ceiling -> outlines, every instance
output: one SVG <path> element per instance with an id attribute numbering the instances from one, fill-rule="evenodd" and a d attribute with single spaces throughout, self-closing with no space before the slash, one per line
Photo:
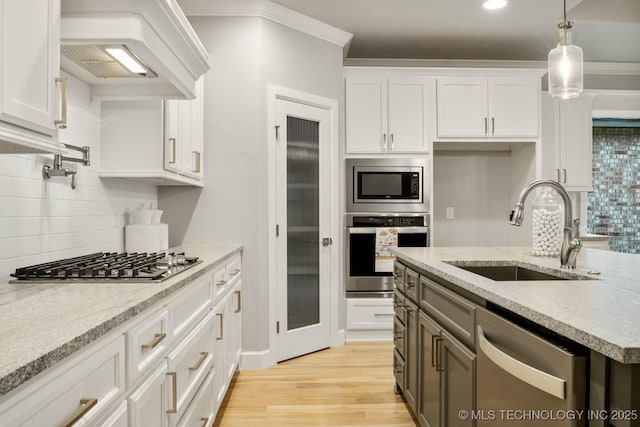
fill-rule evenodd
<path id="1" fill-rule="evenodd" d="M 448 60 L 479 60 L 546 61 L 548 53 L 556 44 L 557 24 L 562 18 L 563 0 L 510 0 L 504 9 L 489 11 L 483 9 L 481 0 L 272 0 L 286 7 L 353 34 L 354 36 L 347 54 L 347 59 L 370 58 Z M 567 0 L 567 18 L 574 23 L 573 35 L 574 43 L 582 48 L 585 62 L 628 63 L 640 64 L 640 0 Z"/>

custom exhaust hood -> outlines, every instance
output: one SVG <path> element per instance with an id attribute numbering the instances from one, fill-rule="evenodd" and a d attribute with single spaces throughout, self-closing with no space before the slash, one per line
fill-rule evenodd
<path id="1" fill-rule="evenodd" d="M 100 99 L 129 99 L 152 98 L 194 99 L 195 95 L 195 81 L 210 68 L 207 53 L 184 14 L 175 0 L 62 0 L 61 31 L 61 68 L 92 86 L 92 97 Z"/>

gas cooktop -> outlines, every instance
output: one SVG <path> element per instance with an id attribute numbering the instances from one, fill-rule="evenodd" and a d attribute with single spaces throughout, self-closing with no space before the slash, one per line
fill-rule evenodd
<path id="1" fill-rule="evenodd" d="M 108 253 L 99 252 L 97 253 L 45 263 L 17 269 L 11 276 L 16 277 L 9 283 L 32 282 L 71 281 L 94 282 L 113 282 L 117 281 L 150 282 L 159 282 L 182 272 L 202 262 L 196 257 L 188 257 L 183 253 L 168 253 L 163 252 L 151 253 Z"/>

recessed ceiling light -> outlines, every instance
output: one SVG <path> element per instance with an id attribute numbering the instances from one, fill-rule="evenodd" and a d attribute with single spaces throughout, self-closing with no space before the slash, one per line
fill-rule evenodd
<path id="1" fill-rule="evenodd" d="M 502 8 L 506 6 L 507 2 L 506 0 L 487 0 L 483 3 L 483 7 L 490 10 Z"/>

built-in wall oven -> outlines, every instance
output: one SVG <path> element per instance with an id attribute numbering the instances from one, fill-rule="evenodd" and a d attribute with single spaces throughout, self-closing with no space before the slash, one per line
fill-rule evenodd
<path id="1" fill-rule="evenodd" d="M 393 265 L 395 258 L 389 250 L 394 247 L 429 247 L 430 236 L 429 231 L 429 215 L 425 213 L 412 213 L 398 214 L 394 213 L 378 214 L 363 214 L 346 214 L 346 289 L 347 297 L 385 297 L 392 298 L 394 286 L 393 281 Z"/>
<path id="2" fill-rule="evenodd" d="M 395 159 L 347 159 L 346 166 L 347 196 L 346 207 L 347 212 L 394 213 L 418 212 L 425 213 L 429 211 L 430 198 L 429 171 L 429 162 L 427 158 L 399 158 Z"/>

